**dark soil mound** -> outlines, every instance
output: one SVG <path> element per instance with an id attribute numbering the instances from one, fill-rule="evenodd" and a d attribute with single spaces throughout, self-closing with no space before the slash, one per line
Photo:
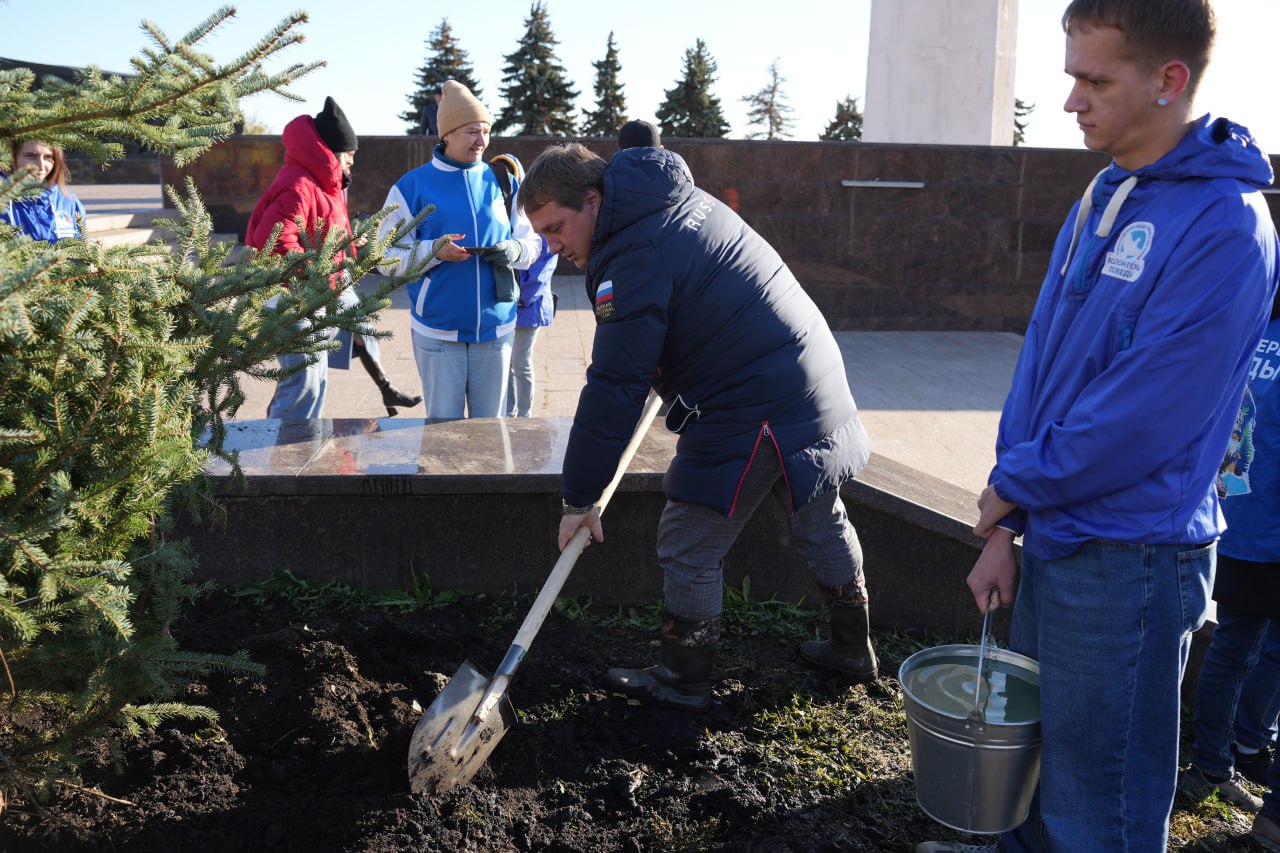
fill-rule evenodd
<path id="1" fill-rule="evenodd" d="M 509 690 L 520 717 L 471 784 L 435 797 L 410 793 L 405 766 L 411 732 L 422 712 L 466 657 L 488 668 L 500 661 L 529 601 L 470 597 L 440 610 L 301 613 L 286 605 L 266 611 L 221 592 L 201 602 L 180 624 L 180 642 L 187 649 L 224 653 L 245 649 L 269 670 L 266 678 L 212 677 L 191 686 L 186 701 L 213 707 L 222 715 L 217 726 L 174 723 L 128 744 L 120 762 L 104 755 L 84 769 L 83 790 L 63 786 L 42 820 L 28 803 L 15 799 L 0 825 L 0 844 L 6 850 L 545 851 L 905 851 L 924 838 L 952 835 L 924 816 L 914 802 L 905 724 L 896 682 L 887 677 L 869 687 L 847 688 L 799 665 L 794 637 L 738 625 L 722 642 L 713 707 L 702 714 L 643 707 L 602 690 L 601 674 L 609 665 L 650 663 L 654 653 L 653 633 L 628 622 L 603 625 L 575 611 L 552 612 Z M 884 674 L 892 675 L 913 645 L 898 635 L 878 638 Z M 1242 832 L 1229 813 L 1219 821 L 1210 845 Z M 1198 817 L 1199 841 L 1206 841 L 1207 823 Z"/>

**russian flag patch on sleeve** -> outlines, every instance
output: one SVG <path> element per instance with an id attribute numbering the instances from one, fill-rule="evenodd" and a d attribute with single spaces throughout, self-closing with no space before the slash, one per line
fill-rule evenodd
<path id="1" fill-rule="evenodd" d="M 614 293 L 612 280 L 601 283 L 597 289 L 595 297 L 594 311 L 598 322 L 608 320 L 612 316 L 613 310 L 613 301 Z"/>

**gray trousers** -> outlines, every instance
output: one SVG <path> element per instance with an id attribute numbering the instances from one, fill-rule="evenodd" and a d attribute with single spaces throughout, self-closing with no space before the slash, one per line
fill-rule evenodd
<path id="1" fill-rule="evenodd" d="M 755 457 L 743 483 L 732 519 L 715 510 L 695 504 L 668 501 L 661 517 L 658 535 L 658 558 L 664 573 L 664 609 L 681 620 L 702 621 L 720 616 L 723 605 L 723 559 L 770 490 L 783 488 L 781 463 L 776 455 L 766 453 Z M 846 587 L 859 604 L 867 601 L 860 543 L 837 490 L 832 490 L 803 506 L 789 518 L 791 542 L 808 563 L 819 584 L 826 587 Z"/>

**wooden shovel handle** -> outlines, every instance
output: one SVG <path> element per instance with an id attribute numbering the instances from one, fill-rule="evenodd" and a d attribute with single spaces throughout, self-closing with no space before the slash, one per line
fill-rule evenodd
<path id="1" fill-rule="evenodd" d="M 577 530 L 555 564 L 517 634 L 507 655 L 495 673 L 495 677 L 511 675 L 544 621 L 590 537 L 590 530 L 585 526 Z M 619 461 L 616 472 L 597 502 L 598 510 L 603 513 L 645 436 L 663 401 L 655 392 L 651 391 L 634 432 Z"/>

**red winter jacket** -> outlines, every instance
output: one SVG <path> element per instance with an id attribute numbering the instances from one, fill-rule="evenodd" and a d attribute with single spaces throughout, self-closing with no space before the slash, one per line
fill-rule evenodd
<path id="1" fill-rule="evenodd" d="M 245 243 L 262 250 L 276 223 L 283 222 L 282 231 L 272 251 L 278 254 L 305 250 L 296 220 L 301 217 L 314 241 L 319 242 L 326 231 L 336 228 L 350 234 L 350 225 L 345 195 L 341 185 L 341 168 L 336 156 L 319 137 L 311 115 L 300 115 L 287 125 L 282 136 L 285 153 L 285 164 L 255 206 L 246 229 Z M 315 233 L 318 221 L 322 221 L 325 231 Z M 341 261 L 347 252 L 339 251 L 334 260 Z M 339 277 L 335 276 L 334 287 L 340 283 Z"/>

